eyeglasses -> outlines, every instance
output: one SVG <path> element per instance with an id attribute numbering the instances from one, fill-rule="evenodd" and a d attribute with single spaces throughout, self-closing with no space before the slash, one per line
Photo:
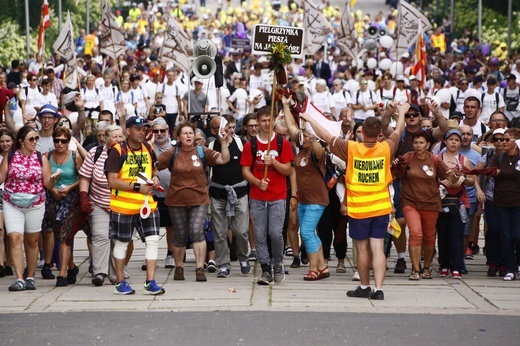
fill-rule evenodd
<path id="1" fill-rule="evenodd" d="M 414 118 L 419 116 L 419 113 L 408 113 L 404 115 L 406 116 L 404 117 L 408 118 L 412 118 L 412 117 Z"/>
<path id="2" fill-rule="evenodd" d="M 159 132 L 164 134 L 165 133 L 168 131 L 165 129 L 154 129 L 153 132 L 154 134 L 158 134 Z"/>
<path id="3" fill-rule="evenodd" d="M 493 142 L 500 142 L 498 141 L 503 142 L 505 141 L 505 138 L 502 137 L 500 138 L 493 138 Z"/>
<path id="4" fill-rule="evenodd" d="M 69 143 L 69 140 L 67 139 L 60 139 L 57 138 L 53 139 L 54 144 L 59 144 L 57 143 L 65 144 Z"/>
<path id="5" fill-rule="evenodd" d="M 469 83 L 460 83 L 460 85 L 469 85 Z"/>
<path id="6" fill-rule="evenodd" d="M 496 123 L 504 123 L 507 121 L 503 119 L 493 119 L 495 120 L 491 120 L 491 122 Z"/>
<path id="7" fill-rule="evenodd" d="M 365 85 L 369 83 L 366 81 L 364 81 L 359 84 L 364 85 Z"/>
<path id="8" fill-rule="evenodd" d="M 40 137 L 39 136 L 35 136 L 35 137 L 26 138 L 26 140 L 31 141 L 29 142 L 34 142 L 39 140 Z"/>
<path id="9" fill-rule="evenodd" d="M 503 140 L 507 143 L 511 141 L 511 138 L 503 138 Z"/>
<path id="10" fill-rule="evenodd" d="M 37 79 L 34 79 L 34 78 L 29 81 L 37 81 Z"/>
<path id="11" fill-rule="evenodd" d="M 255 128 L 260 126 L 258 125 L 246 125 L 246 127 L 251 128 Z"/>
<path id="12" fill-rule="evenodd" d="M 202 138 L 196 138 L 195 140 L 196 142 L 200 142 L 204 139 Z"/>

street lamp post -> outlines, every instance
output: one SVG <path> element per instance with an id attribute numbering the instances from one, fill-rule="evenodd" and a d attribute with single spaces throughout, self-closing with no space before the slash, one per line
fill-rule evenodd
<path id="1" fill-rule="evenodd" d="M 30 31 L 29 12 L 29 7 L 28 0 L 25 0 L 25 9 L 26 29 L 26 45 L 27 59 L 29 59 L 30 51 Z"/>

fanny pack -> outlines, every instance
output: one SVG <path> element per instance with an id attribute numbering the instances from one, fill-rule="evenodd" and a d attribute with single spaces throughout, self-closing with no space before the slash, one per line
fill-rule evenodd
<path id="1" fill-rule="evenodd" d="M 459 197 L 447 196 L 442 199 L 442 208 L 444 213 L 448 215 L 454 215 L 458 212 L 459 202 Z"/>
<path id="2" fill-rule="evenodd" d="M 28 208 L 34 203 L 38 196 L 37 194 L 19 193 L 10 193 L 10 202 L 16 206 L 23 208 Z"/>

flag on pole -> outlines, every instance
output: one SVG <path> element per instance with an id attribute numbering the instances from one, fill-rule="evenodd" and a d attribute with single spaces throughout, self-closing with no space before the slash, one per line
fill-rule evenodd
<path id="1" fill-rule="evenodd" d="M 173 16 L 169 15 L 167 26 L 165 33 L 165 38 L 160 52 L 159 57 L 171 61 L 182 71 L 187 74 L 191 74 L 191 67 L 192 61 L 188 58 L 193 57 L 193 41 L 182 28 Z"/>
<path id="2" fill-rule="evenodd" d="M 354 6 L 356 0 L 346 0 L 341 19 L 341 25 L 340 30 L 338 34 L 337 43 L 346 49 L 347 53 L 351 56 L 353 65 L 356 66 L 362 52 L 360 44 L 358 40 L 358 35 L 356 30 L 354 26 L 354 20 L 351 9 L 351 6 Z"/>
<path id="3" fill-rule="evenodd" d="M 106 0 L 102 0 L 102 10 L 101 33 L 101 47 L 100 52 L 103 53 L 117 61 L 117 59 L 120 55 L 124 54 L 127 48 L 125 39 L 123 34 Z"/>
<path id="4" fill-rule="evenodd" d="M 78 74 L 76 68 L 76 63 L 75 46 L 74 39 L 73 28 L 70 17 L 70 11 L 67 14 L 67 19 L 56 41 L 53 46 L 55 52 L 60 54 L 66 61 L 65 70 L 65 74 L 66 78 L 65 81 L 66 86 L 72 89 L 76 89 L 78 82 Z"/>
<path id="5" fill-rule="evenodd" d="M 419 23 L 421 23 L 422 31 L 425 32 L 431 29 L 432 26 L 427 18 L 416 8 L 404 1 L 399 1 L 398 14 L 396 23 L 397 29 L 397 39 L 394 41 L 394 45 L 392 51 L 392 55 L 396 60 L 403 55 L 417 40 L 419 36 Z"/>
<path id="6" fill-rule="evenodd" d="M 427 57 L 422 28 L 422 24 L 423 23 L 419 22 L 419 33 L 415 51 L 415 63 L 411 69 L 411 73 L 416 76 L 418 81 L 421 88 L 424 86 L 426 79 L 426 71 Z"/>
<path id="7" fill-rule="evenodd" d="M 314 54 L 322 47 L 326 40 L 328 35 L 333 31 L 330 23 L 323 15 L 316 5 L 310 0 L 305 0 L 305 13 L 304 22 L 305 34 L 304 49 L 307 54 Z"/>
<path id="8" fill-rule="evenodd" d="M 50 21 L 49 8 L 48 0 L 43 0 L 42 8 L 41 17 L 39 28 L 37 45 L 38 49 L 38 56 L 42 56 L 44 48 L 45 30 L 49 28 L 51 25 Z"/>
<path id="9" fill-rule="evenodd" d="M 333 136 L 339 137 L 341 132 L 341 127 L 342 121 L 333 121 L 328 119 L 313 103 L 309 101 L 309 98 L 306 98 L 303 108 L 302 113 L 306 113 L 317 122 L 328 132 Z M 309 122 L 305 122 L 305 127 L 311 134 L 321 139 L 317 135 Z"/>

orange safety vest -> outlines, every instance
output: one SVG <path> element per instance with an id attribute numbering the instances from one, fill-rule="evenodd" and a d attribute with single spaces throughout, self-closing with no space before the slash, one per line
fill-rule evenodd
<path id="1" fill-rule="evenodd" d="M 129 151 L 126 153 L 127 157 L 119 172 L 118 178 L 123 181 L 127 182 L 131 185 L 137 182 L 136 174 L 140 166 L 143 168 L 142 172 L 148 177 L 152 176 L 153 167 L 152 156 L 142 144 L 141 150 L 135 151 Z M 111 189 L 110 209 L 115 212 L 125 215 L 132 215 L 139 214 L 141 206 L 144 204 L 146 195 L 132 190 L 127 191 Z M 150 194 L 149 201 L 148 199 L 152 214 L 157 207 L 157 203 Z M 121 145 L 118 142 L 111 150 L 117 150 L 121 157 L 122 153 Z"/>
<path id="2" fill-rule="evenodd" d="M 390 170 L 391 156 L 391 151 L 389 145 L 386 141 L 376 143 L 373 148 L 366 147 L 363 143 L 359 143 L 352 141 L 348 141 L 348 161 L 346 167 L 345 179 L 346 183 L 346 194 L 347 212 L 350 217 L 357 219 L 363 219 L 380 216 L 387 215 L 391 212 L 391 201 L 388 187 L 392 180 L 392 175 Z"/>
<path id="3" fill-rule="evenodd" d="M 432 43 L 432 46 L 439 48 L 441 52 L 445 52 L 446 50 L 446 39 L 444 34 L 435 35 L 437 34 L 433 35 L 432 35 L 431 39 Z"/>

